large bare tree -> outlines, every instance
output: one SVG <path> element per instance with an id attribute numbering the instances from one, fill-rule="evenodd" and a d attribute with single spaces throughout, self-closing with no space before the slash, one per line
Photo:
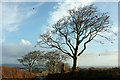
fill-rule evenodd
<path id="1" fill-rule="evenodd" d="M 37 51 L 34 51 L 30 52 L 27 54 L 23 56 L 22 57 L 21 59 L 17 59 L 22 65 L 28 67 L 30 73 L 31 71 L 32 73 L 32 68 L 36 63 L 37 65 L 42 58 L 43 58 L 42 53 L 43 52 Z"/>
<path id="2" fill-rule="evenodd" d="M 113 32 L 111 30 L 112 23 L 111 25 L 110 17 L 107 12 L 100 12 L 96 6 L 92 4 L 87 6 L 76 8 L 68 10 L 69 15 L 62 18 L 55 24 L 51 26 L 51 30 L 47 31 L 41 35 L 40 36 L 40 40 L 37 42 L 39 43 L 41 47 L 48 48 L 55 48 L 59 50 L 65 54 L 69 55 L 73 60 L 73 70 L 76 70 L 78 61 L 78 57 L 86 50 L 87 46 L 87 44 L 93 40 L 94 40 L 98 42 L 103 43 L 103 42 L 96 40 L 95 39 L 96 36 L 101 37 L 111 42 L 112 42 L 112 39 L 111 39 L 104 35 L 104 34 Z"/>

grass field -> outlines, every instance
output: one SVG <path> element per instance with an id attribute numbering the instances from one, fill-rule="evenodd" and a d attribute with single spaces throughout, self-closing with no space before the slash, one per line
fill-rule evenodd
<path id="1" fill-rule="evenodd" d="M 46 75 L 48 74 L 43 72 L 42 74 L 40 73 L 32 73 L 27 71 L 23 71 L 19 69 L 6 66 L 1 66 L 0 67 L 2 67 L 2 80 L 30 80 L 36 76 L 39 76 L 43 74 Z"/>

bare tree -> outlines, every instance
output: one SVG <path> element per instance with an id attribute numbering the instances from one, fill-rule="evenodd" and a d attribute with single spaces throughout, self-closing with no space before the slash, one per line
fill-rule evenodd
<path id="1" fill-rule="evenodd" d="M 42 59 L 42 52 L 38 51 L 32 51 L 34 52 L 29 52 L 29 53 L 21 57 L 23 58 L 20 59 L 16 59 L 21 63 L 23 64 L 21 65 L 28 67 L 29 68 L 29 72 L 32 72 L 32 68 L 35 64 L 39 63 L 37 62 L 41 60 L 39 59 Z"/>
<path id="2" fill-rule="evenodd" d="M 61 53 L 61 52 L 57 50 L 55 50 L 47 52 L 44 56 L 44 59 L 46 59 L 46 66 L 51 70 L 49 71 L 56 72 L 57 70 L 57 65 L 62 62 L 67 60 L 65 59 L 68 59 L 68 56 L 67 55 L 63 55 L 63 53 Z"/>
<path id="3" fill-rule="evenodd" d="M 69 55 L 73 60 L 73 70 L 76 70 L 77 66 L 78 58 L 86 49 L 87 48 L 87 44 L 93 40 L 98 42 L 100 43 L 104 43 L 95 39 L 96 36 L 101 37 L 111 42 L 112 44 L 112 39 L 111 39 L 104 35 L 106 33 L 111 33 L 111 27 L 112 25 L 110 20 L 110 16 L 108 16 L 108 13 L 101 13 L 96 6 L 92 4 L 87 6 L 72 9 L 68 10 L 69 15 L 62 18 L 55 24 L 49 27 L 52 27 L 51 31 L 48 31 L 40 35 L 40 40 L 38 42 L 41 47 L 46 48 L 55 48 L 59 50 L 65 54 Z"/>
<path id="4" fill-rule="evenodd" d="M 66 71 L 70 71 L 71 68 L 69 63 L 62 62 L 59 62 L 58 66 L 57 64 L 57 72 L 61 72 L 61 73 Z"/>

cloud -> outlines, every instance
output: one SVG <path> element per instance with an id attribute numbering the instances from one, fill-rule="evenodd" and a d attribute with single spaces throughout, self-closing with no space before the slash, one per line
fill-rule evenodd
<path id="1" fill-rule="evenodd" d="M 87 57 L 100 56 L 114 56 L 114 55 L 118 56 L 118 50 L 105 50 L 102 52 L 87 52 L 84 54 L 80 56 L 86 57 L 89 56 Z"/>
<path id="2" fill-rule="evenodd" d="M 80 57 L 79 55 L 78 62 L 78 66 L 89 66 L 93 67 L 98 66 L 98 67 L 103 66 L 110 66 L 117 67 L 118 65 L 118 50 L 110 50 L 101 52 L 96 52 L 90 51 L 92 52 L 87 52 L 83 53 Z M 72 60 L 73 59 L 70 59 L 66 62 L 71 63 L 71 67 L 73 62 Z"/>
<path id="3" fill-rule="evenodd" d="M 38 3 L 34 5 L 31 6 L 27 4 L 29 6 L 26 6 L 26 3 L 4 3 L 2 4 L 3 10 L 2 14 L 3 13 L 2 17 L 3 15 L 3 31 L 13 32 L 14 31 L 19 30 L 20 24 L 26 19 L 32 16 L 36 13 L 37 13 L 37 10 L 33 10 L 33 8 L 41 7 L 40 6 L 44 3 Z"/>
<path id="4" fill-rule="evenodd" d="M 84 53 L 80 56 L 79 57 L 78 62 L 78 66 L 89 66 L 93 67 L 98 66 L 98 67 L 103 66 L 108 66 L 117 67 L 118 65 L 118 50 L 110 50 L 108 51 L 103 51 L 102 53 L 96 52 L 88 52 Z M 72 59 L 69 59 L 67 62 L 71 63 L 72 62 L 73 63 Z M 100 57 L 99 55 L 100 53 Z M 72 64 L 71 65 L 72 67 Z"/>
<path id="5" fill-rule="evenodd" d="M 54 7 L 54 11 L 50 12 L 49 16 L 50 14 L 50 16 L 48 20 L 48 24 L 51 25 L 55 23 L 61 18 L 64 16 L 69 15 L 67 12 L 67 10 L 72 8 L 81 6 L 82 5 L 86 5 L 90 4 L 95 1 L 97 0 L 86 0 L 82 1 L 84 0 L 78 0 L 80 1 L 76 0 L 77 1 L 71 0 L 65 0 L 65 2 L 60 2 L 55 6 Z M 117 43 L 118 38 L 117 40 L 118 36 L 113 35 L 113 33 L 102 33 L 100 34 L 107 36 L 105 37 L 112 38 L 110 39 L 114 42 L 112 43 Z M 94 38 L 96 39 L 95 40 L 101 41 L 102 42 L 106 44 L 107 43 L 109 44 L 109 40 L 108 43 L 107 40 L 104 40 L 106 39 L 98 36 Z M 118 33 L 118 27 L 114 25 L 111 30 L 113 30 L 113 32 Z M 41 31 L 45 30 L 45 31 L 50 29 L 45 27 L 47 26 L 43 26 L 41 29 Z M 100 44 L 96 44 L 96 43 L 95 41 L 95 45 L 98 45 Z M 80 2 L 81 1 L 83 2 Z M 93 47 L 93 44 L 92 45 Z"/>
<path id="6" fill-rule="evenodd" d="M 108 50 L 110 51 L 105 51 L 99 54 L 101 54 L 101 56 L 107 56 L 114 55 L 118 56 L 118 50 Z"/>
<path id="7" fill-rule="evenodd" d="M 35 8 L 39 7 L 44 3 L 37 3 L 33 5 L 31 5 L 28 3 L 16 3 L 18 2 L 13 3 L 7 2 L 8 3 L 3 3 L 1 4 L 0 2 L 0 13 L 1 11 L 0 16 L 0 20 L 1 18 L 0 22 L 1 26 L 0 24 L 0 42 L 1 44 L 4 40 L 5 41 L 6 34 L 10 32 L 13 32 L 19 30 L 23 21 L 31 17 L 35 14 L 37 13 L 37 9 L 35 10 L 32 9 Z"/>
<path id="8" fill-rule="evenodd" d="M 107 56 L 106 54 L 104 55 L 99 56 L 98 53 L 94 53 L 90 52 L 91 53 L 87 53 L 80 56 L 78 60 L 78 66 L 81 66 L 79 67 L 83 66 L 86 67 L 84 66 L 88 67 L 86 66 L 96 67 L 94 66 L 102 67 L 100 66 L 109 67 L 107 66 L 111 67 L 109 66 L 113 67 L 117 67 L 118 65 L 118 53 L 113 54 L 115 53 L 111 54 L 107 53 Z M 71 67 L 73 63 L 73 59 L 70 59 L 66 62 L 70 63 Z M 104 51 L 103 54 L 105 53 Z"/>
<path id="9" fill-rule="evenodd" d="M 116 55 L 112 55 L 108 56 L 97 56 L 85 57 L 81 57 L 83 56 L 79 57 L 78 62 L 79 60 L 78 65 L 81 66 L 100 66 L 98 67 L 103 66 L 116 66 L 117 68 L 118 64 L 118 56 Z"/>
<path id="10" fill-rule="evenodd" d="M 6 44 L 0 45 L 0 51 L 2 51 L 2 55 L 1 54 L 0 56 L 2 56 L 2 59 L 2 60 L 4 64 L 9 64 L 7 63 L 12 64 L 16 64 L 17 63 L 17 59 L 20 58 L 26 54 L 32 51 L 37 50 L 42 50 L 38 47 L 33 47 L 36 45 L 31 44 L 30 41 L 22 39 L 20 43 L 16 44 Z"/>
<path id="11" fill-rule="evenodd" d="M 22 39 L 21 42 L 21 44 L 26 45 L 31 45 L 30 41 Z"/>
<path id="12" fill-rule="evenodd" d="M 7 57 L 19 57 L 24 55 L 25 54 L 26 54 L 34 49 L 32 43 L 31 45 L 30 41 L 22 39 L 20 43 L 18 44 L 4 44 L 0 46 L 0 49 L 2 49 L 2 56 Z M 32 48 L 33 48 L 33 49 L 32 50 Z"/>
<path id="13" fill-rule="evenodd" d="M 25 45 L 15 44 L 5 44 L 7 45 L 2 45 L 2 56 L 13 57 L 19 57 L 25 55 L 23 54 L 27 54 L 27 52 L 29 52 L 31 50 L 32 46 Z"/>
<path id="14" fill-rule="evenodd" d="M 89 4 L 95 0 L 83 0 L 85 1 L 81 0 L 75 0 L 77 1 L 71 0 L 66 0 L 63 2 L 59 3 L 55 6 L 54 7 L 55 11 L 51 12 L 50 13 L 50 17 L 48 21 L 49 21 L 49 24 L 53 24 L 57 21 L 64 16 L 67 16 L 68 15 L 67 10 L 77 7 L 82 6 Z"/>
<path id="15" fill-rule="evenodd" d="M 108 51 L 104 51 L 100 53 L 99 52 L 86 52 L 82 55 L 79 57 L 78 64 L 80 66 L 91 66 L 93 65 L 96 66 L 94 65 L 99 66 L 103 66 L 110 65 L 112 66 L 117 65 L 118 57 L 118 51 L 116 50 L 110 50 Z M 7 63 L 5 64 L 11 63 L 9 64 L 17 63 L 17 59 L 20 58 L 29 52 L 35 50 L 41 50 L 39 47 L 39 49 L 34 47 L 34 45 L 30 44 L 32 45 L 28 45 L 26 44 L 31 43 L 27 40 L 22 39 L 20 43 L 18 44 L 2 44 L 4 45 L 0 46 L 0 49 L 2 49 L 2 57 L 3 63 Z M 67 62 L 71 63 L 72 61 L 70 60 Z M 100 57 L 99 55 L 100 54 Z M 13 61 L 10 61 L 11 60 Z"/>
<path id="16" fill-rule="evenodd" d="M 0 38 L 0 43 L 4 42 L 4 39 L 2 38 Z"/>
<path id="17" fill-rule="evenodd" d="M 52 29 L 48 26 L 54 24 L 58 21 L 58 20 L 64 16 L 65 16 L 69 15 L 67 11 L 70 9 L 77 7 L 83 6 L 89 4 L 93 2 L 95 0 L 83 0 L 85 1 L 81 0 L 66 0 L 62 1 L 55 1 L 58 2 L 53 8 L 55 10 L 49 13 L 49 17 L 47 21 L 49 22 L 47 23 L 48 25 L 44 25 L 39 29 L 43 32 L 44 32 L 48 30 L 50 30 Z"/>
<path id="18" fill-rule="evenodd" d="M 17 63 L 17 59 L 20 58 L 32 50 L 33 46 L 32 45 L 28 45 L 14 44 L 5 44 L 1 46 L 0 47 L 2 47 L 2 63 L 5 64 L 16 64 Z M 12 60 L 12 61 L 11 62 L 11 60 Z"/>

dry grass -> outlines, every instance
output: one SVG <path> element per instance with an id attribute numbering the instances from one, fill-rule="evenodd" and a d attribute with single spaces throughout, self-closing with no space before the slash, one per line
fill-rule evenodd
<path id="1" fill-rule="evenodd" d="M 110 69 L 106 68 L 102 68 L 101 70 L 101 68 L 97 68 L 81 69 L 77 69 L 77 70 L 76 72 L 68 71 L 64 72 L 66 73 L 50 73 L 48 74 L 48 72 L 44 72 L 41 74 L 42 73 L 31 73 L 27 71 L 23 71 L 19 69 L 15 68 L 13 68 L 6 66 L 2 66 L 2 77 L 3 79 L 1 80 L 30 80 L 32 79 L 36 76 L 41 76 L 42 74 L 46 75 L 48 75 L 47 77 L 48 80 L 92 80 L 90 79 L 95 80 L 120 80 L 120 69 L 116 68 L 108 68 Z"/>
<path id="2" fill-rule="evenodd" d="M 42 75 L 39 73 L 32 73 L 27 71 L 23 71 L 19 69 L 15 68 L 13 68 L 6 66 L 2 66 L 2 78 L 14 79 L 17 78 L 15 79 L 20 78 L 18 79 L 23 78 L 23 79 L 28 78 L 33 78 L 38 75 Z M 0 67 L 1 67 L 1 66 L 0 65 Z M 45 74 L 45 73 L 44 72 L 44 74 Z"/>
<path id="3" fill-rule="evenodd" d="M 103 69 L 99 68 L 91 68 L 87 69 L 79 69 L 75 72 L 69 71 L 71 72 L 60 73 L 52 74 L 48 74 L 48 78 L 47 76 L 48 80 L 120 80 L 120 72 L 119 74 L 120 69 L 116 68 L 111 68 L 113 69 L 109 68 L 110 69 L 106 68 L 101 68 Z"/>

